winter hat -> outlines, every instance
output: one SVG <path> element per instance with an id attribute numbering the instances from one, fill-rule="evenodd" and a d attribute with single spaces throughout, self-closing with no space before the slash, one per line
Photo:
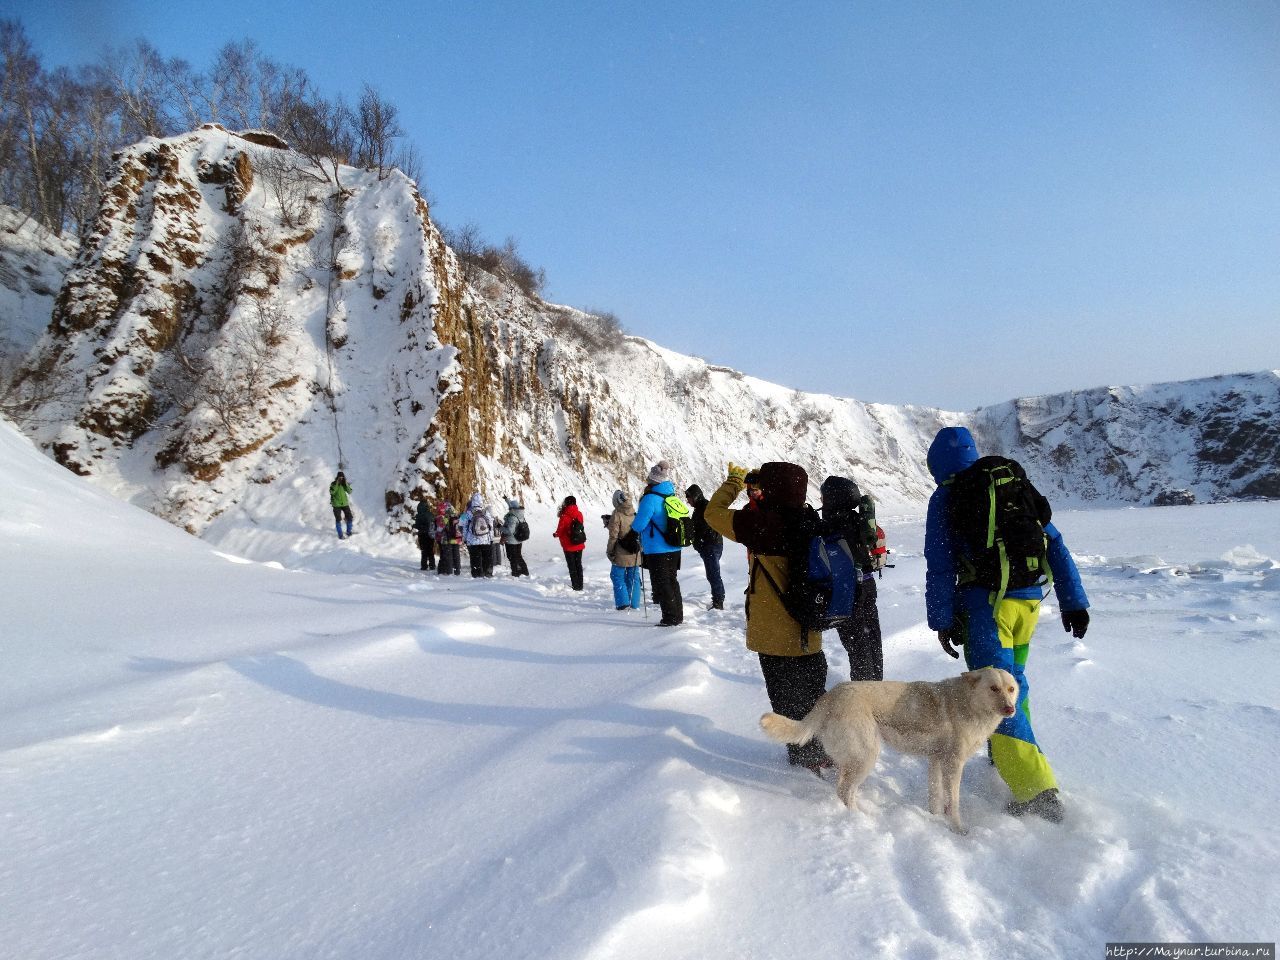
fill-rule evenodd
<path id="1" fill-rule="evenodd" d="M 766 505 L 798 507 L 804 504 L 807 491 L 807 473 L 801 466 L 787 462 L 768 462 L 760 468 L 760 487 L 764 494 Z"/>
<path id="2" fill-rule="evenodd" d="M 837 476 L 829 476 L 822 484 L 820 490 L 824 510 L 834 513 L 851 511 L 856 508 L 861 495 L 860 491 L 855 482 L 848 478 Z"/>
<path id="3" fill-rule="evenodd" d="M 519 503 L 519 501 L 513 498 L 507 498 L 507 504 L 510 510 L 522 509 Z"/>
<path id="4" fill-rule="evenodd" d="M 964 427 L 944 427 L 939 431 L 931 445 L 927 455 L 927 464 L 935 480 L 940 484 L 947 480 L 956 473 L 968 467 L 979 459 L 976 443 L 970 431 Z"/>
<path id="5" fill-rule="evenodd" d="M 477 491 L 471 498 L 468 505 L 469 509 L 474 510 L 483 508 L 484 504 L 483 500 L 480 494 Z"/>
<path id="6" fill-rule="evenodd" d="M 685 491 L 685 496 L 688 501 L 695 502 L 700 501 L 704 496 L 700 486 L 696 484 L 691 484 Z"/>
<path id="7" fill-rule="evenodd" d="M 612 497 L 612 503 L 615 508 L 620 507 L 627 500 L 627 495 L 620 489 L 615 491 Z"/>
<path id="8" fill-rule="evenodd" d="M 663 460 L 652 467 L 647 478 L 648 483 L 654 485 L 672 481 L 671 467 L 667 461 Z"/>

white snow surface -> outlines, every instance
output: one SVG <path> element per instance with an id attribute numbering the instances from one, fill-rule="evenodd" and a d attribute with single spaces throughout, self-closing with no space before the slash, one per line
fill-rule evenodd
<path id="1" fill-rule="evenodd" d="M 14 430 L 0 424 L 0 482 L 6 490 L 0 568 L 7 594 L 0 689 L 0 935 L 4 955 L 29 960 L 109 958 L 611 958 L 1100 958 L 1105 941 L 1274 940 L 1280 908 L 1275 780 L 1280 592 L 1280 503 L 1062 512 L 1057 519 L 1080 563 L 1095 619 L 1084 641 L 1068 638 L 1048 603 L 1031 655 L 1037 733 L 1062 782 L 1069 819 L 1061 826 L 1004 815 L 1007 790 L 981 756 L 968 763 L 961 795 L 970 834 L 959 837 L 926 811 L 923 763 L 886 751 L 853 813 L 836 801 L 832 783 L 792 769 L 756 725 L 767 704 L 757 662 L 743 645 L 744 554 L 726 543 L 727 611 L 710 613 L 700 564 L 690 552 L 681 575 L 688 618 L 679 630 L 655 629 L 656 615 L 614 611 L 598 524 L 589 533 L 586 592 L 573 594 L 545 517 L 535 517 L 530 580 L 447 578 L 419 571 L 410 541 L 360 529 L 351 541 L 277 537 L 277 559 L 253 563 L 214 547 L 98 490 L 48 460 Z M 938 680 L 955 670 L 924 624 L 920 519 L 885 518 L 896 563 L 880 583 L 888 677 Z M 829 635 L 830 683 L 848 676 L 844 653 Z"/>

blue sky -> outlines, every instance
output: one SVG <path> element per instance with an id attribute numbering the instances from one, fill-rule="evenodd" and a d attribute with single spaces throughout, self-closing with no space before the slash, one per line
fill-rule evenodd
<path id="1" fill-rule="evenodd" d="M 537 2 L 184 3 L 119 0 L 8 0 L 4 15 L 20 18 L 46 65 L 86 62 L 104 47 L 140 37 L 203 70 L 221 43 L 250 36 L 273 58 L 305 68 L 326 92 L 354 95 L 366 80 L 394 102 L 424 158 L 425 182 L 437 219 L 456 226 L 472 220 L 495 242 L 513 234 L 530 261 L 547 269 L 549 299 L 615 312 L 630 332 L 788 386 L 869 400 L 964 409 L 1031 394 L 1280 367 L 1280 4 L 1268 2 L 959 3 Z"/>

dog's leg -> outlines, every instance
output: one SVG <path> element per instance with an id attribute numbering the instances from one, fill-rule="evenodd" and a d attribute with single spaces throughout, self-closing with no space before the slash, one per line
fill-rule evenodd
<path id="1" fill-rule="evenodd" d="M 856 793 L 874 767 L 879 753 L 879 741 L 873 741 L 849 764 L 840 766 L 837 788 L 837 795 L 850 810 L 856 809 Z"/>
<path id="2" fill-rule="evenodd" d="M 944 811 L 944 805 L 941 766 L 940 757 L 930 755 L 928 765 L 928 809 L 931 814 L 942 816 Z"/>
<path id="3" fill-rule="evenodd" d="M 946 802 L 944 810 L 952 830 L 960 834 L 966 834 L 967 830 L 960 818 L 959 805 L 959 791 L 965 759 L 961 758 L 949 758 L 939 762 L 942 769 L 942 787 Z"/>

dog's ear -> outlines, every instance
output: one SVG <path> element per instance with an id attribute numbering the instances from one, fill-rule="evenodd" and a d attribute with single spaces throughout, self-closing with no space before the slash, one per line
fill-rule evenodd
<path id="1" fill-rule="evenodd" d="M 982 680 L 982 674 L 980 670 L 976 670 L 963 673 L 961 676 L 965 680 L 971 685 L 977 685 Z"/>

